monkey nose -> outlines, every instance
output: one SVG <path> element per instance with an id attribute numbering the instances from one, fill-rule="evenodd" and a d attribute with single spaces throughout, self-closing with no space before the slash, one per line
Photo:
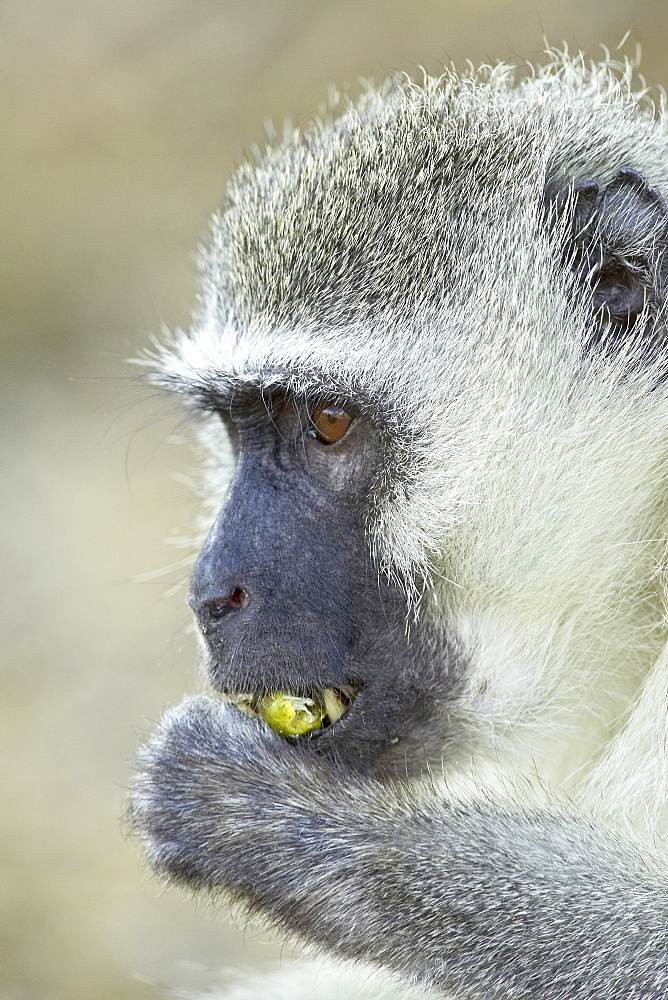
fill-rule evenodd
<path id="1" fill-rule="evenodd" d="M 228 592 L 215 596 L 203 597 L 190 593 L 188 603 L 197 617 L 203 624 L 208 621 L 220 619 L 234 612 L 240 611 L 247 607 L 250 600 L 250 594 L 247 589 L 238 585 L 229 588 Z"/>

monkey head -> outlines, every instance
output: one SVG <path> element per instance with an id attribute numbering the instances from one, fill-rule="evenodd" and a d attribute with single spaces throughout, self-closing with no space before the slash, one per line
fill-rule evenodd
<path id="1" fill-rule="evenodd" d="M 526 80 L 510 103 L 503 86 L 469 89 L 455 77 L 419 87 L 396 81 L 306 133 L 287 139 L 238 172 L 203 257 L 203 293 L 192 331 L 161 351 L 159 382 L 184 396 L 199 416 L 215 519 L 194 568 L 189 597 L 201 638 L 206 671 L 213 690 L 253 715 L 278 691 L 310 708 L 316 721 L 298 741 L 307 752 L 331 755 L 378 774 L 405 772 L 448 750 L 452 759 L 527 733 L 544 734 L 544 706 L 575 710 L 605 672 L 608 720 L 618 712 L 639 659 L 655 656 L 660 615 L 650 580 L 666 406 L 663 370 L 666 208 L 644 177 L 654 170 L 659 154 L 649 143 L 628 161 L 639 124 L 615 101 L 569 106 L 568 120 L 554 126 L 550 104 L 529 98 L 540 82 Z M 568 692 L 558 686 L 565 670 L 571 679 Z"/>

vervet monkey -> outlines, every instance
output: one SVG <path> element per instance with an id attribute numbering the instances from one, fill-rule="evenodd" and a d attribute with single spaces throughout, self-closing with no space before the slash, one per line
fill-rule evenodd
<path id="1" fill-rule="evenodd" d="M 287 134 L 236 174 L 204 255 L 201 302 L 192 330 L 161 349 L 154 380 L 182 397 L 198 416 L 213 506 L 221 506 L 194 569 L 190 591 L 211 692 L 169 711 L 141 755 L 130 811 L 154 869 L 177 884 L 222 894 L 330 957 L 381 967 L 402 982 L 459 1000 L 663 1000 L 668 994 L 668 865 L 662 852 L 666 820 L 668 712 L 667 582 L 668 348 L 666 344 L 668 143 L 665 112 L 635 90 L 629 68 L 559 57 L 517 83 L 507 66 L 416 82 L 396 78 L 301 133 Z M 323 980 L 306 994 L 288 981 L 271 996 L 336 996 Z"/>

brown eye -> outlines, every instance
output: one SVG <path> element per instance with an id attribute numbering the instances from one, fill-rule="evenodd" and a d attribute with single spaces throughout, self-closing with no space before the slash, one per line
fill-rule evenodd
<path id="1" fill-rule="evenodd" d="M 311 420 L 312 425 L 311 432 L 320 442 L 328 445 L 336 443 L 343 438 L 353 421 L 353 417 L 343 409 L 331 406 L 320 406 L 312 413 Z"/>

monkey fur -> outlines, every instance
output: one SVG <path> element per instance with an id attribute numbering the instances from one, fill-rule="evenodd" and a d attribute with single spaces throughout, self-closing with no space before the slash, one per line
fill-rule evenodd
<path id="1" fill-rule="evenodd" d="M 191 330 L 156 350 L 152 378 L 193 410 L 203 445 L 212 527 L 196 564 L 190 591 L 211 691 L 169 710 L 140 756 L 130 815 L 155 871 L 178 885 L 219 895 L 348 970 L 309 975 L 294 970 L 232 988 L 226 997 L 438 996 L 462 1000 L 658 1000 L 668 995 L 668 864 L 665 858 L 668 716 L 667 576 L 668 352 L 666 345 L 668 142 L 665 112 L 635 88 L 631 68 L 557 56 L 519 82 L 505 66 L 415 82 L 399 77 L 338 109 L 302 133 L 288 133 L 237 172 L 203 255 L 201 301 Z M 343 718 L 299 738 L 285 738 L 237 709 L 242 700 L 283 690 L 305 696 L 326 690 L 349 691 Z M 333 443 L 319 427 L 347 428 Z"/>

